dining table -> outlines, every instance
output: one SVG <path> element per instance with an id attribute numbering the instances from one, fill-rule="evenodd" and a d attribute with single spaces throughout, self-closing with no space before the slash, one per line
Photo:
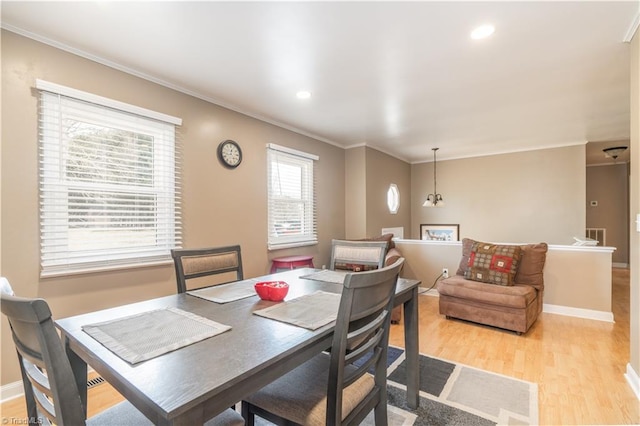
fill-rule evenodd
<path id="1" fill-rule="evenodd" d="M 249 395 L 330 347 L 336 320 L 309 326 L 302 326 L 274 319 L 262 314 L 317 294 L 329 296 L 342 293 L 342 283 L 334 277 L 324 278 L 323 270 L 301 268 L 244 280 L 226 285 L 237 290 L 264 281 L 283 281 L 290 286 L 284 302 L 263 301 L 254 293 L 241 295 L 235 300 L 228 301 L 205 297 L 195 292 L 176 294 L 56 320 L 83 402 L 86 408 L 88 365 L 94 370 L 156 425 L 195 425 L 202 424 Z M 403 305 L 407 396 L 407 406 L 416 409 L 419 403 L 418 330 L 418 299 L 420 280 L 398 278 L 394 300 L 394 306 Z M 180 321 L 195 323 L 194 318 L 199 321 L 197 327 L 212 331 L 212 337 L 196 337 L 194 341 L 158 354 L 157 347 L 151 348 L 146 358 L 118 352 L 123 345 L 109 348 L 105 336 L 114 330 L 129 339 L 161 342 L 171 336 L 171 324 L 178 328 L 178 337 L 188 333 Z M 151 313 L 176 316 L 165 318 L 169 323 L 145 327 L 143 320 Z M 306 312 L 313 313 L 317 310 L 306 308 Z"/>

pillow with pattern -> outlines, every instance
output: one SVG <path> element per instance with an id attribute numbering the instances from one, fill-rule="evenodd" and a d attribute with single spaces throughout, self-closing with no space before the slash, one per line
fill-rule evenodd
<path id="1" fill-rule="evenodd" d="M 335 265 L 335 269 L 338 270 L 345 270 L 355 272 L 360 272 L 365 271 L 376 270 L 377 266 L 373 265 L 355 264 L 336 263 Z"/>
<path id="2" fill-rule="evenodd" d="M 468 263 L 468 267 L 463 276 L 468 279 L 481 282 L 506 286 L 513 285 L 515 276 L 521 257 L 521 247 L 512 245 L 499 245 L 481 242 L 474 242 L 471 248 Z"/>

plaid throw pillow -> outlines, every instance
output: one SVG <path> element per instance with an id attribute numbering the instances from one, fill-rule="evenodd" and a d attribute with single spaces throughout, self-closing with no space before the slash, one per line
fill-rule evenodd
<path id="1" fill-rule="evenodd" d="M 468 279 L 481 282 L 506 286 L 513 285 L 515 275 L 518 269 L 518 265 L 521 258 L 521 247 L 509 245 L 498 245 L 480 242 L 475 242 L 472 246 L 467 269 L 464 273 L 464 277 Z"/>

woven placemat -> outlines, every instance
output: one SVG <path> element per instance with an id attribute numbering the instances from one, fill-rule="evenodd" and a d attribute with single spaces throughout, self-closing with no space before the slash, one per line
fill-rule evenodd
<path id="1" fill-rule="evenodd" d="M 100 323 L 85 325 L 81 329 L 117 355 L 130 363 L 135 364 L 150 359 L 230 330 L 231 327 L 176 308 L 168 307 Z"/>
<path id="2" fill-rule="evenodd" d="M 336 320 L 340 302 L 341 294 L 319 291 L 310 294 L 277 304 L 265 309 L 254 311 L 254 314 L 282 322 L 313 330 L 317 329 Z"/>
<path id="3" fill-rule="evenodd" d="M 250 279 L 226 284 L 216 285 L 209 287 L 196 290 L 188 291 L 187 294 L 218 303 L 226 303 L 257 295 L 253 286 L 259 281 L 255 279 Z"/>

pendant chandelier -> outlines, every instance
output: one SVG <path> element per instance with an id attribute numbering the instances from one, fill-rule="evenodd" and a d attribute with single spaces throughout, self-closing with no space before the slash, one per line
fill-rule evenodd
<path id="1" fill-rule="evenodd" d="M 610 147 L 603 149 L 603 151 L 607 157 L 615 159 L 614 160 L 614 161 L 625 151 L 627 150 L 627 146 L 616 146 L 614 147 Z"/>
<path id="2" fill-rule="evenodd" d="M 425 202 L 423 203 L 423 207 L 441 207 L 445 205 L 443 198 L 441 194 L 437 193 L 436 176 L 436 151 L 440 148 L 432 148 L 433 152 L 434 160 L 434 164 L 433 168 L 434 172 L 434 192 L 428 195 Z"/>

